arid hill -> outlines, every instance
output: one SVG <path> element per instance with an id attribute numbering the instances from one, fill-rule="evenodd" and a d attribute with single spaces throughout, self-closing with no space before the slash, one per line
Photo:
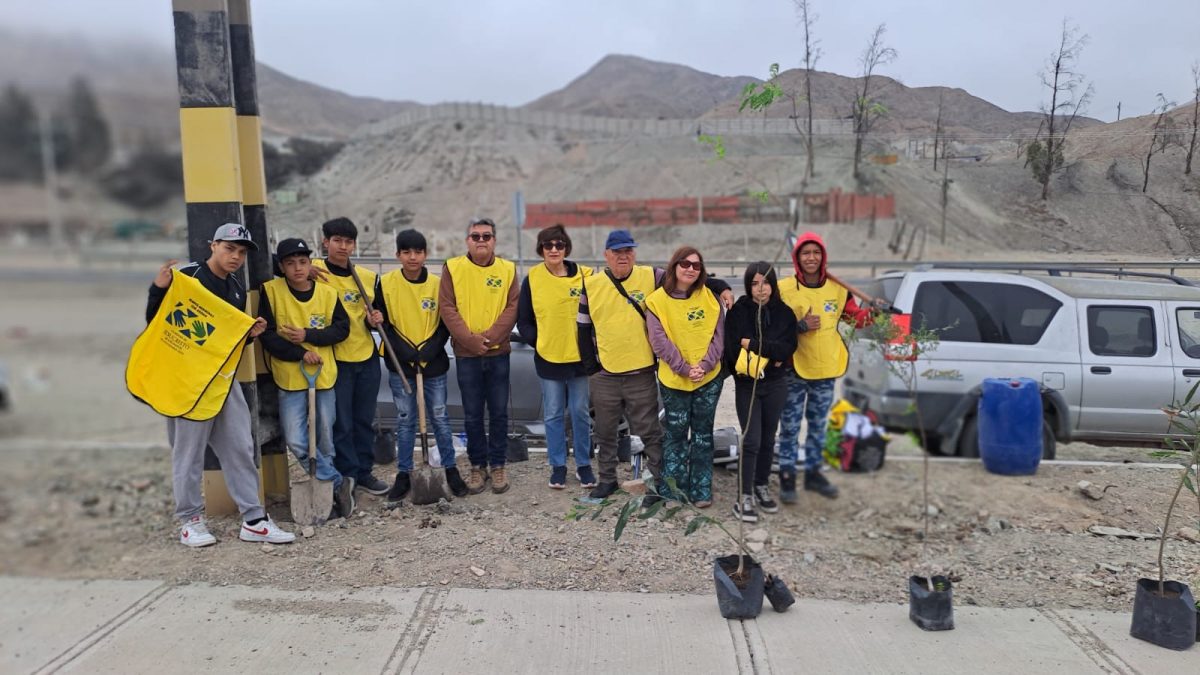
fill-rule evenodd
<path id="1" fill-rule="evenodd" d="M 11 82 L 33 93 L 39 103 L 57 103 L 72 77 L 85 76 L 94 88 L 120 143 L 135 143 L 146 135 L 170 141 L 178 138 L 178 96 L 173 52 L 156 45 L 132 42 L 111 43 L 68 36 L 20 32 L 0 26 L 0 87 Z M 294 78 L 259 62 L 258 69 L 259 91 L 265 134 L 279 136 L 300 136 L 343 139 L 361 124 L 393 115 L 418 104 L 352 96 Z"/>
<path id="2" fill-rule="evenodd" d="M 758 81 L 750 77 L 724 77 L 702 72 L 686 66 L 654 61 L 627 55 L 608 55 L 563 88 L 543 96 L 525 106 L 529 109 L 610 117 L 639 118 L 697 118 L 719 103 L 737 95 L 746 84 Z"/>

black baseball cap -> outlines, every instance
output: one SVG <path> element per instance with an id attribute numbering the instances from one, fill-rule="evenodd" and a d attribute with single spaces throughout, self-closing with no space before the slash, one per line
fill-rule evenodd
<path id="1" fill-rule="evenodd" d="M 303 239 L 297 238 L 289 238 L 280 241 L 277 246 L 276 256 L 280 262 L 290 256 L 303 254 L 303 255 L 311 257 L 312 251 Z"/>

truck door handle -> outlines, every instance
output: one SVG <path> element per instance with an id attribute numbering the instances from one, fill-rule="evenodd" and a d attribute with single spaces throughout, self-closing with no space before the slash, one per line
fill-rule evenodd
<path id="1" fill-rule="evenodd" d="M 1200 369 L 1184 369 L 1182 374 L 1186 377 L 1200 377 Z"/>
<path id="2" fill-rule="evenodd" d="M 1090 369 L 1092 373 L 1097 374 L 1111 374 L 1112 371 L 1110 367 L 1106 366 L 1092 366 Z"/>

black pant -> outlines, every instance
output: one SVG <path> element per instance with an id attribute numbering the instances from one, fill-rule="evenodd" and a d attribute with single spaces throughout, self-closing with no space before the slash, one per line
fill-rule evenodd
<path id="1" fill-rule="evenodd" d="M 753 400 L 751 400 L 751 390 L 756 383 L 748 378 L 735 377 L 735 400 L 738 418 L 745 435 L 742 450 L 744 456 L 741 481 L 741 494 L 752 494 L 753 485 L 767 485 L 770 474 L 776 434 L 787 396 L 786 379 L 778 377 L 758 381 Z"/>

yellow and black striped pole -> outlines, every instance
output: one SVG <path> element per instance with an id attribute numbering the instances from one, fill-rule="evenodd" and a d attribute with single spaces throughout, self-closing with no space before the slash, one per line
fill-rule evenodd
<path id="1" fill-rule="evenodd" d="M 256 65 L 249 0 L 227 0 L 232 73 L 241 177 L 243 222 L 249 230 L 253 240 L 260 243 L 260 250 L 251 252 L 247 264 L 250 312 L 256 315 L 261 285 L 273 277 L 266 213 L 266 189 L 257 88 Z M 253 419 L 258 422 L 254 432 L 262 451 L 260 463 L 264 493 L 274 495 L 287 495 L 289 487 L 286 447 L 281 443 L 266 443 L 267 439 L 279 437 L 277 406 L 269 404 L 277 399 L 276 387 L 266 368 L 260 343 L 256 341 L 253 350 L 244 356 L 238 372 L 239 381 L 256 383 L 258 396 L 254 400 L 247 396 Z"/>
<path id="2" fill-rule="evenodd" d="M 209 256 L 211 236 L 220 225 L 231 222 L 242 223 L 242 188 L 230 45 L 227 0 L 172 0 L 180 109 L 180 131 L 188 236 L 188 252 L 190 260 L 203 261 Z M 229 515 L 238 511 L 228 494 L 216 456 L 209 449 L 206 453 L 203 488 L 206 512 L 211 515 Z M 252 380 L 242 385 L 251 410 L 253 428 L 257 429 L 257 387 Z"/>

